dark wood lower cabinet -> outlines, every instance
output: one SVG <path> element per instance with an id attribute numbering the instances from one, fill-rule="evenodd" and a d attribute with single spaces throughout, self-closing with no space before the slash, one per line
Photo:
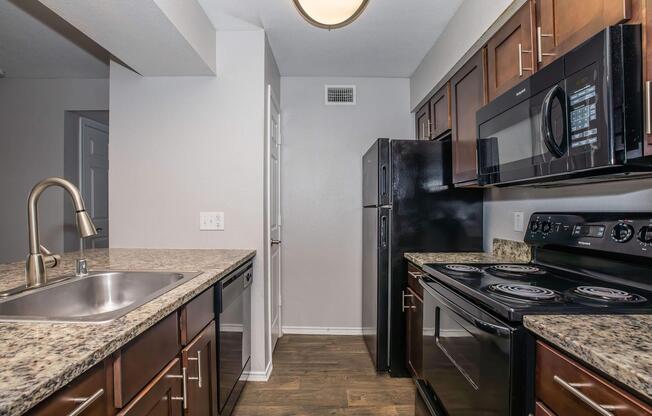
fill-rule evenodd
<path id="1" fill-rule="evenodd" d="M 422 368 L 422 342 L 423 320 L 422 316 L 423 310 L 423 300 L 410 286 L 405 291 L 404 301 L 406 317 L 406 357 L 408 369 L 413 377 L 417 378 L 421 378 Z"/>
<path id="2" fill-rule="evenodd" d="M 546 344 L 538 341 L 536 348 L 536 396 L 538 403 L 536 415 L 577 416 L 594 416 L 603 411 L 607 411 L 616 416 L 652 416 L 652 408 L 635 397 L 614 384 L 598 375 L 569 357 Z"/>
<path id="3" fill-rule="evenodd" d="M 187 378 L 187 404 L 186 415 L 209 416 L 218 416 L 217 397 L 217 365 L 216 360 L 217 356 L 216 333 L 215 322 L 213 321 L 185 348 L 182 351 L 182 360 L 183 364 L 186 369 Z"/>
<path id="4" fill-rule="evenodd" d="M 120 416 L 181 416 L 183 413 L 184 395 L 183 386 L 184 383 L 181 362 L 178 358 L 175 358 L 117 415 Z"/>
<path id="5" fill-rule="evenodd" d="M 111 410 L 113 408 L 106 382 L 106 373 L 104 363 L 100 363 L 80 376 L 74 381 L 55 394 L 47 400 L 36 407 L 30 412 L 30 416 L 45 416 L 68 415 L 75 411 L 81 411 L 78 416 L 106 416 L 112 414 Z"/>

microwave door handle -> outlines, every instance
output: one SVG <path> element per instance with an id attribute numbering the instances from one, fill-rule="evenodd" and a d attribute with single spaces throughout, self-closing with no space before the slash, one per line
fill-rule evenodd
<path id="1" fill-rule="evenodd" d="M 444 305 L 446 307 L 452 312 L 464 320 L 473 325 L 477 328 L 485 332 L 501 337 L 508 338 L 511 336 L 511 332 L 510 328 L 505 327 L 484 321 L 478 318 L 451 302 L 436 294 L 430 289 L 426 288 L 428 294 Z"/>
<path id="2" fill-rule="evenodd" d="M 562 141 L 562 146 L 560 146 L 555 142 L 552 129 L 552 107 L 554 98 L 558 99 L 562 105 L 565 103 L 565 95 L 562 88 L 558 85 L 556 85 L 549 90 L 544 99 L 542 105 L 541 118 L 542 116 L 542 133 L 545 145 L 552 155 L 558 158 L 562 157 L 566 152 L 566 130 L 566 116 L 563 110 L 562 114 L 564 126 Z"/>

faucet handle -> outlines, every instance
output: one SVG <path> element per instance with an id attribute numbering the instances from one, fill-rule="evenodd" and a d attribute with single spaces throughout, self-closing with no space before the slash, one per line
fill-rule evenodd
<path id="1" fill-rule="evenodd" d="M 40 244 L 40 251 L 43 256 L 43 260 L 45 267 L 51 268 L 55 267 L 59 265 L 61 261 L 61 256 L 57 254 L 54 254 L 44 246 Z"/>

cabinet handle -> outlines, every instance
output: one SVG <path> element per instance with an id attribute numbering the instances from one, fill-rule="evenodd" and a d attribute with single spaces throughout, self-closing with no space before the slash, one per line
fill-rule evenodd
<path id="1" fill-rule="evenodd" d="M 575 383 L 569 383 L 564 380 L 558 376 L 554 375 L 553 380 L 574 396 L 590 407 L 592 409 L 602 416 L 616 416 L 611 412 L 605 409 L 606 405 L 601 405 L 597 403 L 590 398 L 579 390 L 578 391 L 577 387 L 585 386 L 585 384 Z"/>
<path id="2" fill-rule="evenodd" d="M 404 290 L 403 292 L 402 290 L 402 312 L 405 312 L 406 309 L 416 309 L 416 306 L 412 305 L 407 306 L 405 303 L 405 299 L 406 297 L 411 298 L 413 298 L 413 295 L 409 294 L 405 294 Z"/>
<path id="3" fill-rule="evenodd" d="M 82 412 L 92 405 L 92 404 L 104 394 L 104 389 L 100 389 L 88 398 L 75 398 L 71 400 L 76 403 L 80 403 L 81 404 L 72 411 L 67 416 L 78 416 L 82 414 Z"/>
<path id="4" fill-rule="evenodd" d="M 196 361 L 197 363 L 197 372 L 198 376 L 196 377 L 188 377 L 189 380 L 196 380 L 198 383 L 198 387 L 202 389 L 202 376 L 201 372 L 202 368 L 201 359 L 201 351 L 197 351 L 197 357 L 189 357 L 188 360 L 191 361 Z"/>
<path id="5" fill-rule="evenodd" d="M 645 134 L 650 135 L 652 134 L 652 81 L 646 81 L 645 84 Z M 646 141 L 650 144 L 650 138 Z"/>
<path id="6" fill-rule="evenodd" d="M 553 53 L 544 53 L 542 50 L 542 38 L 544 37 L 548 37 L 552 38 L 554 34 L 546 34 L 542 33 L 542 29 L 539 25 L 537 28 L 537 43 L 538 61 L 540 64 L 543 60 L 543 56 L 554 56 L 557 54 Z"/>
<path id="7" fill-rule="evenodd" d="M 168 378 L 178 379 L 182 379 L 182 397 L 171 397 L 171 400 L 178 401 L 182 401 L 183 409 L 187 409 L 187 370 L 184 366 L 182 369 L 182 375 L 173 375 L 173 374 L 165 376 Z"/>
<path id="8" fill-rule="evenodd" d="M 534 69 L 530 67 L 528 68 L 523 67 L 523 63 L 522 56 L 523 53 L 532 53 L 532 50 L 524 50 L 521 43 L 519 43 L 518 46 L 518 59 L 519 73 L 519 77 L 523 77 L 523 71 L 527 71 L 532 72 L 533 70 Z"/>
<path id="9" fill-rule="evenodd" d="M 421 278 L 423 275 L 422 273 L 412 272 L 413 271 L 408 271 L 408 275 L 413 278 L 417 280 Z"/>

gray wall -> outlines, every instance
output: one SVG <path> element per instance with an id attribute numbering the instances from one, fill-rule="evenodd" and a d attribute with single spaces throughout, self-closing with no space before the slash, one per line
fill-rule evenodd
<path id="1" fill-rule="evenodd" d="M 394 78 L 319 78 L 281 77 L 282 144 L 283 266 L 282 296 L 283 300 L 283 326 L 285 331 L 326 331 L 359 332 L 361 328 L 361 285 L 362 155 L 378 137 L 410 137 L 413 133 L 413 120 L 409 112 L 409 80 Z M 358 102 L 356 106 L 324 106 L 324 84 L 353 84 L 357 86 Z"/>
<path id="2" fill-rule="evenodd" d="M 109 193 L 111 218 L 110 231 L 112 247 L 191 248 L 249 248 L 258 250 L 254 265 L 254 282 L 252 288 L 253 372 L 264 372 L 268 362 L 268 326 L 265 320 L 266 300 L 263 262 L 264 146 L 264 32 L 260 31 L 217 32 L 218 77 L 142 77 L 115 63 L 111 62 L 110 89 L 111 142 L 110 151 L 111 163 Z M 225 215 L 225 231 L 199 231 L 199 211 L 223 211 Z"/>
<path id="3" fill-rule="evenodd" d="M 108 110 L 108 79 L 0 79 L 0 186 L 3 196 L 0 206 L 0 262 L 23 260 L 28 252 L 26 211 L 29 192 L 35 183 L 47 176 L 64 176 L 64 136 L 65 112 L 69 110 Z M 63 251 L 63 209 L 64 193 L 60 190 L 47 190 L 39 203 L 39 221 L 42 243 L 57 252 Z"/>

